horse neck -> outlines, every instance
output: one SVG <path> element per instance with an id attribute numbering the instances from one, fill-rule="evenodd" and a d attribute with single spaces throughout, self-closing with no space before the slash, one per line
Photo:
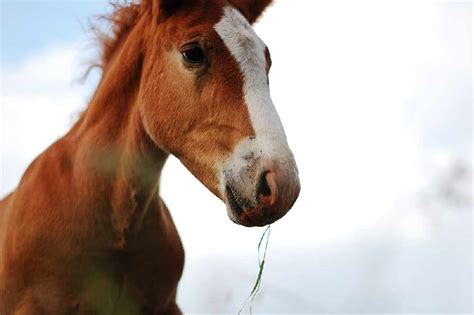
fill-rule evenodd
<path id="1" fill-rule="evenodd" d="M 143 125 L 137 104 L 138 100 L 143 57 L 139 47 L 139 40 L 129 36 L 112 58 L 104 72 L 103 77 L 89 106 L 82 118 L 70 133 L 72 137 L 78 139 L 79 147 L 77 151 L 81 156 L 75 160 L 84 161 L 77 172 L 88 189 L 97 189 L 102 199 L 108 201 L 111 205 L 112 222 L 117 232 L 122 233 L 133 225 L 140 225 L 140 221 L 145 216 L 150 204 L 153 199 L 158 197 L 158 186 L 160 174 L 167 157 L 166 153 L 159 149 L 147 133 Z"/>

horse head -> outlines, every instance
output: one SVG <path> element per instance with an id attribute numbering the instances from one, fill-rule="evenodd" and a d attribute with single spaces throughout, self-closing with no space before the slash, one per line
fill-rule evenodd
<path id="1" fill-rule="evenodd" d="M 212 192 L 226 203 L 229 218 L 236 223 L 246 226 L 261 226 L 272 223 L 284 216 L 296 201 L 300 188 L 297 167 L 292 153 L 288 145 L 284 129 L 270 97 L 268 74 L 271 64 L 270 54 L 266 45 L 257 35 L 251 26 L 271 1 L 267 0 L 219 0 L 205 1 L 149 0 L 150 11 L 149 16 L 153 21 L 143 34 L 143 69 L 138 96 L 139 110 L 145 130 L 159 148 L 174 155 Z"/>

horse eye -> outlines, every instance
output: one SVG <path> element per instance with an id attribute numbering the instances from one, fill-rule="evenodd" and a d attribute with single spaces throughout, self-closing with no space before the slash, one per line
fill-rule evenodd
<path id="1" fill-rule="evenodd" d="M 198 46 L 194 46 L 187 48 L 182 52 L 183 58 L 184 56 L 185 61 L 191 64 L 201 64 L 205 62 L 205 54 L 203 50 Z"/>

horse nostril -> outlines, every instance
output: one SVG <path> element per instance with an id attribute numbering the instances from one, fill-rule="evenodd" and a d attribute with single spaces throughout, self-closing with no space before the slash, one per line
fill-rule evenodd
<path id="1" fill-rule="evenodd" d="M 276 174 L 270 171 L 266 171 L 261 175 L 257 191 L 257 199 L 260 205 L 264 207 L 268 207 L 272 206 L 276 203 L 278 195 L 278 189 L 276 179 Z"/>
<path id="2" fill-rule="evenodd" d="M 267 181 L 266 176 L 269 172 L 268 171 L 264 171 L 260 177 L 257 192 L 259 198 L 260 195 L 267 196 L 271 195 L 271 190 L 269 186 Z"/>

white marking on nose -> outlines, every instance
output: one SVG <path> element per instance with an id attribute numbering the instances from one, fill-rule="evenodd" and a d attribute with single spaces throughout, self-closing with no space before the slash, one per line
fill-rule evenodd
<path id="1" fill-rule="evenodd" d="M 243 91 L 252 125 L 256 134 L 256 139 L 261 147 L 259 148 L 265 155 L 274 153 L 275 147 L 287 146 L 286 136 L 280 119 L 276 111 L 270 96 L 267 78 L 265 52 L 266 46 L 262 40 L 258 37 L 245 17 L 236 9 L 230 6 L 225 7 L 223 16 L 219 22 L 215 25 L 215 29 L 237 62 L 243 75 L 244 79 Z"/>
<path id="2" fill-rule="evenodd" d="M 297 182 L 297 170 L 293 155 L 288 146 L 286 136 L 280 119 L 271 100 L 267 77 L 265 52 L 266 46 L 254 31 L 249 23 L 241 13 L 231 6 L 227 6 L 220 21 L 215 25 L 215 29 L 232 55 L 238 63 L 244 79 L 243 90 L 244 98 L 255 134 L 254 138 L 249 137 L 241 140 L 223 167 L 220 182 L 221 191 L 225 192 L 225 185 L 232 184 L 237 185 L 239 195 L 252 203 L 257 203 L 256 196 L 258 173 L 277 166 L 286 177 Z M 252 159 L 246 158 L 251 155 Z"/>

